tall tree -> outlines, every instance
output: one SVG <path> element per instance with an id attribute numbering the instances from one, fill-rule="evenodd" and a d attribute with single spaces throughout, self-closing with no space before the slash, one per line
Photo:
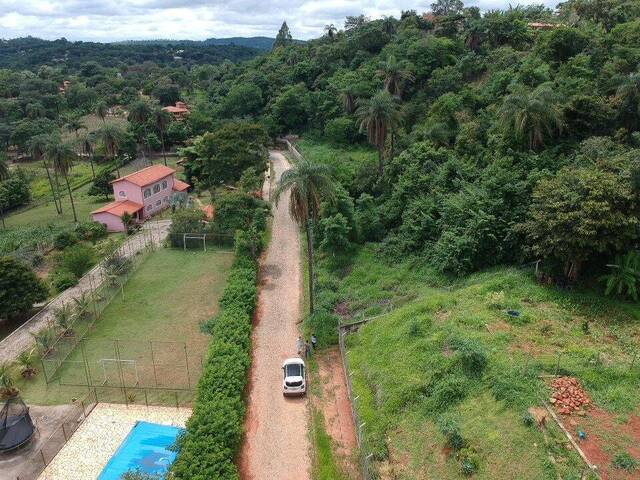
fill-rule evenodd
<path id="1" fill-rule="evenodd" d="M 97 138 L 102 142 L 107 158 L 111 161 L 115 161 L 124 139 L 124 133 L 120 127 L 113 123 L 106 123 L 102 128 L 97 131 Z M 120 177 L 119 164 L 116 160 L 116 170 L 118 177 Z"/>
<path id="2" fill-rule="evenodd" d="M 95 107 L 95 113 L 102 121 L 104 125 L 106 117 L 107 116 L 108 108 L 105 102 L 98 102 Z"/>
<path id="3" fill-rule="evenodd" d="M 636 72 L 627 76 L 617 89 L 616 95 L 620 101 L 620 115 L 625 125 L 630 131 L 637 130 L 639 126 L 640 112 L 640 72 Z"/>
<path id="4" fill-rule="evenodd" d="M 160 136 L 162 153 L 163 157 L 164 164 L 166 167 L 167 163 L 165 148 L 165 132 L 171 121 L 171 115 L 167 112 L 161 109 L 156 109 L 153 113 L 154 122 Z"/>
<path id="5" fill-rule="evenodd" d="M 45 149 L 45 155 L 51 162 L 55 171 L 63 176 L 66 184 L 75 223 L 79 222 L 78 221 L 76 209 L 72 191 L 70 185 L 68 176 L 73 166 L 73 161 L 77 158 L 77 154 L 71 145 L 56 139 L 52 139 Z"/>
<path id="6" fill-rule="evenodd" d="M 401 97 L 403 88 L 406 83 L 410 83 L 414 81 L 415 77 L 407 67 L 406 62 L 398 61 L 395 56 L 391 55 L 386 60 L 379 63 L 377 74 L 384 79 L 384 88 L 392 95 Z"/>
<path id="7" fill-rule="evenodd" d="M 138 139 L 140 144 L 143 157 L 146 161 L 145 151 L 147 138 L 147 123 L 152 113 L 151 108 L 147 102 L 143 100 L 138 100 L 131 105 L 130 104 L 128 119 L 142 127 L 144 138 Z"/>
<path id="8" fill-rule="evenodd" d="M 398 102 L 388 91 L 384 90 L 379 92 L 370 99 L 359 99 L 356 113 L 359 119 L 361 131 L 366 131 L 370 143 L 378 149 L 379 159 L 379 175 L 382 175 L 384 167 L 384 152 L 386 140 L 388 133 L 399 125 L 401 118 Z"/>
<path id="9" fill-rule="evenodd" d="M 281 47 L 286 47 L 292 43 L 292 36 L 285 20 L 280 28 L 273 44 L 273 49 Z"/>
<path id="10" fill-rule="evenodd" d="M 73 116 L 68 119 L 65 125 L 66 130 L 71 131 L 75 133 L 76 141 L 78 138 L 78 131 L 82 129 L 86 129 L 85 125 L 81 118 L 77 116 Z"/>
<path id="11" fill-rule="evenodd" d="M 334 24 L 327 24 L 329 25 L 325 25 L 324 30 L 326 35 L 330 40 L 334 39 L 337 33 L 337 29 Z"/>
<path id="12" fill-rule="evenodd" d="M 4 154 L 0 152 L 0 181 L 7 179 L 9 176 L 9 168 Z M 2 223 L 3 228 L 5 228 L 4 211 L 4 205 L 2 199 L 0 199 L 0 216 Z"/>
<path id="13" fill-rule="evenodd" d="M 274 200 L 277 205 L 282 196 L 288 193 L 289 197 L 289 209 L 291 217 L 301 226 L 306 226 L 308 271 L 309 277 L 310 312 L 314 313 L 314 263 L 313 234 L 312 229 L 313 223 L 318 217 L 321 202 L 326 201 L 332 202 L 335 196 L 335 188 L 328 166 L 311 162 L 303 158 L 291 168 L 283 173 L 274 193 Z"/>
<path id="14" fill-rule="evenodd" d="M 356 96 L 357 92 L 356 88 L 353 84 L 349 84 L 340 90 L 340 98 L 346 113 L 350 114 L 354 112 L 356 108 Z"/>
<path id="15" fill-rule="evenodd" d="M 28 152 L 32 159 L 36 161 L 42 161 L 44 167 L 46 172 L 57 214 L 62 214 L 62 206 L 58 194 L 59 190 L 59 186 L 56 179 L 55 188 L 54 186 L 54 182 L 51 175 L 50 168 L 47 157 L 45 155 L 46 148 L 50 141 L 49 136 L 44 134 L 32 136 L 27 145 Z"/>
<path id="16" fill-rule="evenodd" d="M 95 172 L 94 159 L 94 151 L 95 135 L 92 133 L 87 133 L 81 137 L 78 141 L 80 150 L 83 154 L 88 156 L 92 172 L 92 177 L 94 180 L 96 176 Z"/>
<path id="17" fill-rule="evenodd" d="M 499 111 L 500 121 L 504 129 L 514 136 L 516 140 L 527 144 L 530 151 L 545 145 L 545 138 L 550 137 L 563 129 L 563 119 L 562 112 L 555 95 L 550 86 L 544 84 L 530 92 L 524 89 L 520 89 L 506 97 Z"/>
<path id="18" fill-rule="evenodd" d="M 457 15 L 461 14 L 464 7 L 464 4 L 462 0 L 437 0 L 436 2 L 431 4 L 431 10 L 434 15 L 439 16 L 444 16 Z"/>

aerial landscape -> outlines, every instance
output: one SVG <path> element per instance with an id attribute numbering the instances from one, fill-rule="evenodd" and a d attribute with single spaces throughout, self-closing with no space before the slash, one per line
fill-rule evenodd
<path id="1" fill-rule="evenodd" d="M 640 480 L 640 3 L 636 0 L 578 0 L 511 3 L 500 0 L 413 2 L 186 3 L 179 0 L 104 2 L 0 2 L 0 480 Z"/>

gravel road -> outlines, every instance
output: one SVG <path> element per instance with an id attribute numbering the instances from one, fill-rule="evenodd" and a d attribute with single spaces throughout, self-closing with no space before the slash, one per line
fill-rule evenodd
<path id="1" fill-rule="evenodd" d="M 245 426 L 245 439 L 240 456 L 241 479 L 246 480 L 310 480 L 311 462 L 309 452 L 307 398 L 283 398 L 281 387 L 282 379 L 281 366 L 285 359 L 296 355 L 295 343 L 298 333 L 297 323 L 301 317 L 301 277 L 299 228 L 289 216 L 289 196 L 283 196 L 274 213 L 271 241 L 263 261 L 260 292 L 253 334 L 253 359 L 250 381 L 247 418 Z M 271 152 L 274 181 L 290 166 L 281 153 Z M 269 189 L 265 185 L 265 199 Z"/>

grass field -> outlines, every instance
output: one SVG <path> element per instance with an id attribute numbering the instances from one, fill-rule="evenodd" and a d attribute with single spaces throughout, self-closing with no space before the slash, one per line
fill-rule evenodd
<path id="1" fill-rule="evenodd" d="M 151 374 L 148 370 L 150 350 L 148 342 L 153 341 L 155 350 L 155 363 L 162 366 L 155 372 L 161 385 L 166 388 L 186 388 L 185 352 L 182 344 L 186 344 L 189 359 L 191 383 L 196 383 L 200 362 L 210 339 L 200 331 L 200 324 L 216 313 L 219 297 L 225 284 L 227 273 L 234 256 L 227 251 L 187 252 L 163 248 L 151 253 L 131 276 L 124 289 L 124 297 L 116 295 L 85 339 L 85 352 L 93 381 L 100 380 L 104 372 L 98 361 L 103 358 L 135 359 L 138 364 L 141 386 L 149 386 Z M 33 380 L 21 381 L 19 386 L 26 401 L 35 404 L 53 404 L 66 403 L 73 397 L 79 397 L 87 389 L 62 386 L 55 383 L 46 386 L 43 375 L 39 374 Z M 61 383 L 85 382 L 82 351 L 76 348 L 60 371 Z M 107 373 L 109 382 L 118 380 L 110 376 L 117 374 L 116 369 L 111 367 Z M 181 375 L 180 385 L 172 385 L 175 375 Z M 118 340 L 118 352 L 114 351 L 114 340 Z M 181 342 L 179 345 L 161 342 Z M 128 370 L 123 373 L 130 376 L 132 372 Z"/>
<path id="2" fill-rule="evenodd" d="M 449 479 L 464 478 L 461 459 L 473 458 L 477 465 L 476 479 L 509 478 L 536 479 L 579 478 L 585 467 L 576 454 L 567 448 L 559 429 L 550 422 L 543 432 L 523 422 L 528 407 L 539 406 L 550 394 L 540 375 L 558 373 L 578 377 L 595 404 L 594 414 L 601 411 L 612 419 L 612 425 L 595 424 L 590 413 L 565 424 L 575 435 L 580 428 L 599 441 L 609 460 L 620 451 L 634 452 L 634 436 L 615 434 L 640 416 L 640 367 L 632 362 L 638 351 L 640 307 L 604 298 L 598 292 L 580 291 L 569 292 L 537 286 L 531 273 L 514 269 L 497 269 L 454 281 L 443 277 L 421 264 L 384 265 L 373 247 L 366 247 L 353 258 L 327 258 L 321 261 L 318 283 L 321 288 L 319 302 L 333 302 L 345 319 L 382 314 L 347 337 L 357 408 L 366 426 L 366 450 L 373 454 L 382 478 L 432 478 Z M 443 425 L 456 425 L 467 449 L 457 454 L 448 448 Z M 611 478 L 632 478 L 604 464 Z M 505 312 L 511 309 L 522 313 L 515 322 Z"/>
<path id="3" fill-rule="evenodd" d="M 363 171 L 369 173 L 377 168 L 377 153 L 371 148 L 365 145 L 343 146 L 333 145 L 325 141 L 309 138 L 303 138 L 296 142 L 297 147 L 304 157 L 316 162 L 328 165 L 332 168 L 334 176 L 342 185 L 349 186 L 357 183 L 359 172 Z"/>
<path id="4" fill-rule="evenodd" d="M 5 217 L 5 223 L 7 228 L 27 226 L 38 224 L 65 224 L 73 222 L 73 215 L 67 190 L 63 188 L 62 195 L 62 215 L 57 214 L 53 202 L 50 198 L 50 192 L 43 198 L 49 200 L 34 207 L 17 211 Z M 91 212 L 112 199 L 107 200 L 101 196 L 97 197 L 89 196 L 88 192 L 91 184 L 87 184 L 73 191 L 74 200 L 77 214 L 79 221 L 89 221 Z M 138 163 L 133 162 L 119 169 L 122 176 L 131 173 L 141 168 Z M 78 169 L 86 173 L 91 174 L 89 165 L 85 162 L 79 162 L 72 171 L 72 176 L 74 171 Z M 167 160 L 169 166 L 175 168 L 177 159 L 170 156 Z M 154 163 L 159 163 L 157 158 Z M 46 188 L 49 188 L 47 183 Z"/>

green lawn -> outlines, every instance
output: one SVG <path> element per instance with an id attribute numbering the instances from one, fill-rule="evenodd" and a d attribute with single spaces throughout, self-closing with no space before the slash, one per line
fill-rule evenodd
<path id="1" fill-rule="evenodd" d="M 189 361 L 191 384 L 196 383 L 201 361 L 210 339 L 200 331 L 200 324 L 216 313 L 219 298 L 234 256 L 227 251 L 187 252 L 162 248 L 149 254 L 130 278 L 124 289 L 124 298 L 118 294 L 107 307 L 86 338 L 85 353 L 93 382 L 105 373 L 98 361 L 103 358 L 135 359 L 138 365 L 141 386 L 149 386 L 152 379 L 149 342 L 154 341 L 155 364 L 161 365 L 156 372 L 160 386 L 167 388 L 186 387 L 185 351 L 182 344 L 161 342 L 181 342 L 186 344 Z M 86 389 L 51 384 L 47 387 L 41 373 L 35 379 L 21 382 L 20 387 L 26 400 L 34 404 L 55 404 L 67 402 L 73 397 L 79 397 Z M 69 362 L 60 369 L 59 376 L 62 383 L 82 382 L 86 380 L 81 349 L 77 348 L 69 357 Z M 115 381 L 116 367 L 108 367 L 106 374 L 111 384 Z M 124 375 L 130 377 L 133 373 L 125 368 Z M 113 340 L 119 340 L 116 348 Z"/>
<path id="2" fill-rule="evenodd" d="M 366 425 L 366 450 L 372 452 L 380 471 L 392 471 L 401 479 L 425 478 L 462 479 L 460 460 L 448 450 L 440 426 L 446 420 L 456 423 L 470 453 L 478 457 L 477 479 L 508 478 L 537 479 L 578 478 L 584 467 L 575 453 L 566 448 L 560 431 L 551 424 L 544 434 L 522 422 L 528 407 L 537 406 L 550 394 L 540 375 L 560 373 L 578 377 L 597 406 L 621 424 L 640 412 L 640 367 L 630 368 L 638 346 L 639 306 L 602 297 L 600 293 L 586 290 L 568 292 L 536 285 L 532 273 L 509 268 L 495 269 L 458 280 L 446 279 L 425 265 L 406 262 L 387 266 L 372 247 L 365 247 L 352 258 L 327 257 L 320 262 L 318 285 L 322 288 L 317 302 L 339 304 L 339 310 L 352 318 L 376 315 L 392 304 L 392 311 L 373 320 L 347 339 L 358 411 Z M 588 426 L 588 435 L 598 433 L 604 449 L 615 453 L 632 447 L 635 440 L 595 426 L 588 417 L 579 423 Z M 505 313 L 509 308 L 522 312 L 515 322 Z"/>

